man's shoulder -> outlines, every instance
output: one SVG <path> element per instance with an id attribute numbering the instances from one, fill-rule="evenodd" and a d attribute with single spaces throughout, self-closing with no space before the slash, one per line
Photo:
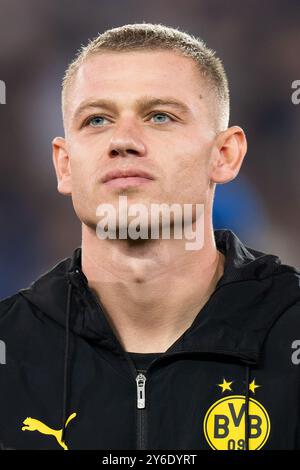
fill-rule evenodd
<path id="1" fill-rule="evenodd" d="M 43 299 L 50 290 L 56 295 L 62 288 L 65 289 L 66 285 L 66 274 L 71 268 L 81 254 L 80 248 L 76 248 L 72 256 L 70 257 L 64 258 L 58 261 L 34 280 L 30 284 L 29 286 L 18 290 L 18 291 L 4 298 L 0 299 L 0 319 L 4 315 L 12 310 L 20 308 L 24 308 L 30 304 L 30 308 L 33 308 L 36 299 L 38 304 L 41 299 Z"/>
<path id="2" fill-rule="evenodd" d="M 288 307 L 286 309 L 283 313 L 282 316 L 282 321 L 285 322 L 299 322 L 300 320 L 300 299 Z"/>
<path id="3" fill-rule="evenodd" d="M 30 316 L 35 312 L 35 306 L 29 302 L 24 295 L 22 295 L 22 289 L 13 294 L 0 300 L 0 329 L 9 324 L 16 326 L 21 322 L 28 321 Z"/>
<path id="4" fill-rule="evenodd" d="M 19 291 L 17 292 L 12 294 L 8 296 L 1 299 L 0 300 L 0 318 L 11 310 L 14 306 L 18 305 L 19 302 L 22 302 L 22 296 L 21 296 Z"/>
<path id="5" fill-rule="evenodd" d="M 284 342 L 286 339 L 293 338 L 295 335 L 300 337 L 300 299 L 288 306 L 278 315 L 270 329 L 270 338 L 276 338 L 276 342 Z M 276 308 L 275 304 L 273 308 Z"/>
<path id="6" fill-rule="evenodd" d="M 0 300 L 0 333 L 1 339 L 6 338 L 10 336 L 19 330 L 21 331 L 24 327 L 24 321 L 28 323 L 28 315 L 25 314 L 30 311 L 26 301 L 19 292 L 13 294 Z"/>

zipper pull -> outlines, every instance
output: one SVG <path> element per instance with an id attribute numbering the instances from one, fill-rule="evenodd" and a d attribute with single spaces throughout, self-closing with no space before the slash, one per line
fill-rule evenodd
<path id="1" fill-rule="evenodd" d="M 145 408 L 145 387 L 146 377 L 144 374 L 140 373 L 139 373 L 136 378 L 137 388 L 137 407 L 138 409 L 142 409 Z"/>

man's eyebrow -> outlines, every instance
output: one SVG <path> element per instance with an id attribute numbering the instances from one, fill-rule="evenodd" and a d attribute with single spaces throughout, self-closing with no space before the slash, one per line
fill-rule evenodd
<path id="1" fill-rule="evenodd" d="M 137 100 L 135 106 L 136 109 L 142 112 L 150 108 L 157 106 L 171 106 L 178 109 L 181 113 L 186 114 L 190 114 L 191 112 L 189 106 L 182 102 L 172 97 L 157 98 L 155 97 L 142 97 Z M 76 120 L 85 110 L 100 108 L 110 110 L 117 111 L 117 107 L 115 102 L 111 100 L 107 99 L 99 99 L 97 100 L 86 100 L 81 103 L 78 107 L 74 113 L 74 119 Z"/>

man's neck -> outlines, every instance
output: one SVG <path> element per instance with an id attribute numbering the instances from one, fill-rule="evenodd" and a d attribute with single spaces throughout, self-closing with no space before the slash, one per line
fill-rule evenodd
<path id="1" fill-rule="evenodd" d="M 216 249 L 213 230 L 208 230 L 204 237 L 204 247 L 197 251 L 188 251 L 184 249 L 184 240 L 145 240 L 138 242 L 131 242 L 127 240 L 99 240 L 93 231 L 83 225 L 82 240 L 82 269 L 88 280 L 89 285 L 100 301 L 109 322 L 121 344 L 126 351 L 145 353 L 166 351 L 187 329 L 208 300 L 224 271 L 225 256 Z"/>

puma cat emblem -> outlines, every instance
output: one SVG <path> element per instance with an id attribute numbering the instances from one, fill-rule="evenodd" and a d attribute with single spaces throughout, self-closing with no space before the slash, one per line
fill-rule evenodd
<path id="1" fill-rule="evenodd" d="M 62 441 L 62 431 L 63 429 L 56 430 L 51 428 L 42 422 L 34 418 L 28 417 L 23 421 L 24 426 L 22 427 L 22 431 L 37 431 L 43 434 L 53 436 L 55 437 L 58 443 L 64 450 L 68 450 L 68 448 L 66 444 Z M 66 428 L 70 421 L 76 417 L 76 413 L 72 413 L 66 421 L 65 426 Z"/>

